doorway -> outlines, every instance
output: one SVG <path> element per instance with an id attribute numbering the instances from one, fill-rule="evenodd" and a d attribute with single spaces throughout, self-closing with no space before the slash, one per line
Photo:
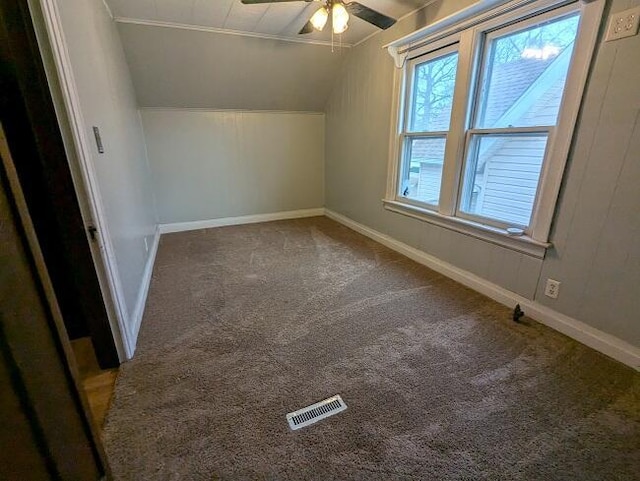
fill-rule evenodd
<path id="1" fill-rule="evenodd" d="M 90 245 L 91 237 L 87 232 L 80 208 L 71 173 L 26 0 L 0 0 L 0 117 L 18 177 L 62 314 L 67 334 L 71 340 L 81 340 L 85 352 L 90 348 L 100 369 L 116 369 L 120 363 L 115 341 L 102 294 Z"/>

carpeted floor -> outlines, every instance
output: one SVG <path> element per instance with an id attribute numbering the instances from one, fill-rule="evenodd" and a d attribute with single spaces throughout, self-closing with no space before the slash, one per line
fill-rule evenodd
<path id="1" fill-rule="evenodd" d="M 162 237 L 135 359 L 122 365 L 103 434 L 115 480 L 535 480 L 640 480 L 640 374 L 531 320 L 520 326 L 510 321 L 510 310 L 329 220 L 321 217 L 171 234 Z M 300 431 L 290 432 L 284 414 L 339 393 L 349 409 Z"/>

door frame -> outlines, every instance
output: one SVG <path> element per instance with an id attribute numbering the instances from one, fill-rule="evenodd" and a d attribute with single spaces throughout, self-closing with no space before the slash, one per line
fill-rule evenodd
<path id="1" fill-rule="evenodd" d="M 65 147 L 74 152 L 69 152 L 70 163 L 76 160 L 71 170 L 74 184 L 78 196 L 86 228 L 95 227 L 95 242 L 90 243 L 94 262 L 117 349 L 121 362 L 130 359 L 135 351 L 136 337 L 129 328 L 129 314 L 127 310 L 124 293 L 109 230 L 91 151 L 93 146 L 87 135 L 78 90 L 76 85 L 66 39 L 63 29 L 59 10 L 56 0 L 39 0 L 48 39 L 38 38 L 39 43 L 47 41 L 51 49 L 56 72 L 47 71 L 47 77 L 55 73 L 59 84 L 59 93 L 65 105 L 56 107 L 59 122 L 66 121 L 71 132 L 73 146 L 65 142 Z M 53 89 L 55 84 L 49 79 L 49 88 Z M 44 56 L 42 45 L 40 45 L 41 52 Z M 34 8 L 32 1 L 29 5 Z"/>
<path id="2" fill-rule="evenodd" d="M 54 106 L 55 93 L 51 87 L 54 83 L 46 75 L 45 52 L 38 40 L 38 28 L 41 37 L 45 36 L 42 16 L 35 15 L 40 9 L 29 5 L 29 0 L 0 0 L 1 31 L 2 41 L 0 49 L 1 65 L 0 79 L 4 95 L 0 96 L 2 107 L 2 119 L 9 147 L 17 161 L 16 166 L 56 292 L 68 327 L 75 332 L 74 336 L 90 334 L 101 367 L 116 367 L 126 357 L 120 334 L 114 330 L 112 319 L 105 301 L 106 295 L 100 280 L 94 253 L 95 247 L 89 239 L 86 229 L 86 219 L 81 206 L 82 194 L 74 180 L 69 151 L 63 139 L 63 121 Z"/>
<path id="3" fill-rule="evenodd" d="M 29 303 L 34 315 L 29 324 L 29 333 L 17 335 L 16 330 L 5 332 L 4 326 L 9 320 L 0 315 L 0 328 L 3 332 L 2 355 L 5 361 L 9 361 L 14 390 L 20 401 L 20 405 L 31 429 L 34 443 L 51 478 L 60 479 L 65 476 L 86 477 L 94 470 L 100 475 L 102 480 L 111 479 L 111 473 L 100 435 L 100 428 L 93 419 L 72 348 L 40 245 L 3 128 L 0 121 L 0 187 L 9 203 L 13 224 L 7 231 L 14 231 L 25 258 L 13 257 L 17 263 L 23 261 L 31 276 L 20 281 L 29 283 L 39 301 L 40 315 L 36 314 L 37 308 Z M 58 424 L 65 421 L 60 416 L 70 416 L 66 419 L 68 426 L 61 430 Z M 42 373 L 47 373 L 47 383 L 43 383 Z M 73 459 L 69 459 L 69 453 L 82 456 Z M 38 356 L 32 355 L 37 350 Z"/>

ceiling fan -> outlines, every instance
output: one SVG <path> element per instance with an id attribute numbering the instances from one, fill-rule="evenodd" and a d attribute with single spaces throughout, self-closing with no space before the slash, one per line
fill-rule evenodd
<path id="1" fill-rule="evenodd" d="M 302 1 L 308 2 L 317 1 L 322 1 L 323 5 L 314 13 L 308 22 L 304 25 L 298 34 L 306 34 L 310 33 L 314 30 L 322 31 L 330 18 L 333 33 L 338 34 L 343 33 L 348 27 L 348 22 L 351 14 L 372 24 L 381 29 L 386 29 L 395 24 L 396 20 L 361 4 L 357 2 L 346 3 L 341 0 L 241 0 L 243 4 L 277 3 L 281 2 Z"/>

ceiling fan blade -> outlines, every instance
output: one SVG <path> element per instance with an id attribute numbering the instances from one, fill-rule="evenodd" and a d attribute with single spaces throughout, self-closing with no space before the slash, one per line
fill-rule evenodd
<path id="1" fill-rule="evenodd" d="M 309 21 L 305 23 L 305 24 L 299 32 L 299 34 L 306 34 L 310 33 L 314 31 L 314 28 L 311 22 Z"/>
<path id="2" fill-rule="evenodd" d="M 352 3 L 344 4 L 349 14 L 360 18 L 384 30 L 396 23 L 396 20 L 361 4 L 356 2 L 350 2 Z"/>

